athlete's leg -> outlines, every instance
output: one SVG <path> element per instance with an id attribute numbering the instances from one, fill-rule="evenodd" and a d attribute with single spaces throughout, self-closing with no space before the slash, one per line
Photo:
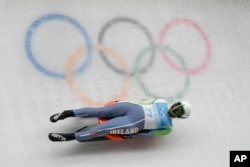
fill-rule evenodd
<path id="1" fill-rule="evenodd" d="M 140 113 L 142 109 L 139 105 L 133 103 L 127 102 L 118 102 L 120 103 L 116 103 L 109 105 L 101 107 L 95 107 L 97 108 L 92 107 L 77 109 L 73 111 L 75 115 L 75 116 L 84 117 L 90 117 L 107 118 L 112 118 L 120 116 L 122 116 L 130 114 L 136 114 L 139 109 Z M 135 111 L 136 112 L 131 112 L 131 111 Z"/>
<path id="2" fill-rule="evenodd" d="M 84 129 L 81 131 L 80 132 L 76 132 L 75 135 L 76 140 L 81 141 L 88 140 L 95 137 L 100 136 L 102 136 L 108 134 L 131 134 L 136 133 L 144 128 L 144 115 L 142 114 L 138 114 L 136 115 L 129 115 L 115 118 L 111 119 L 106 122 L 102 124 L 99 124 L 93 127 L 91 127 L 88 129 Z"/>
<path id="3" fill-rule="evenodd" d="M 59 113 L 55 114 L 50 117 L 51 122 L 55 122 L 69 117 L 73 117 L 75 116 L 87 118 L 90 117 L 99 117 L 99 118 L 103 117 L 112 118 L 120 116 L 122 116 L 130 114 L 136 114 L 138 110 L 138 112 L 142 112 L 142 107 L 136 104 L 127 102 L 121 102 L 110 105 L 109 105 L 102 107 L 90 107 L 73 110 L 67 110 L 61 113 Z"/>

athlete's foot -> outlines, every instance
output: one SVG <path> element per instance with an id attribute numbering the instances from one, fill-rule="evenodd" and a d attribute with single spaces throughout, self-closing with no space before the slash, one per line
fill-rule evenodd
<path id="1" fill-rule="evenodd" d="M 59 121 L 57 120 L 62 120 L 69 117 L 73 117 L 74 115 L 73 110 L 66 110 L 61 113 L 58 113 L 53 115 L 50 117 L 50 121 L 53 122 L 53 123 Z"/>
<path id="2" fill-rule="evenodd" d="M 68 141 L 75 140 L 75 136 L 74 133 L 50 133 L 48 136 L 51 141 L 55 142 Z"/>

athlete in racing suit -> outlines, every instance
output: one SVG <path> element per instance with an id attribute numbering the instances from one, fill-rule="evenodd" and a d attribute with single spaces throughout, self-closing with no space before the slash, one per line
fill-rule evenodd
<path id="1" fill-rule="evenodd" d="M 58 120 L 62 120 L 69 117 L 77 117 L 88 118 L 92 117 L 103 118 L 107 118 L 108 121 L 91 127 L 85 128 L 81 130 L 74 133 L 49 133 L 49 139 L 53 141 L 67 141 L 74 140 L 83 141 L 90 140 L 95 137 L 102 136 L 109 134 L 120 134 L 124 138 L 135 138 L 151 136 L 159 136 L 168 134 L 171 130 L 172 126 L 172 118 L 185 118 L 189 116 L 191 111 L 190 103 L 183 101 L 174 103 L 170 109 L 168 109 L 168 104 L 166 100 L 162 99 L 157 99 L 155 100 L 148 100 L 136 102 L 119 101 L 112 104 L 101 107 L 92 107 L 82 108 L 74 110 L 67 110 L 61 113 L 54 114 L 50 118 L 51 122 L 57 122 Z"/>

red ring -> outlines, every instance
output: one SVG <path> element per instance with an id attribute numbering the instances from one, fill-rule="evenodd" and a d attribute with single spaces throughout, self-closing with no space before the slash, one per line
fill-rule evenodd
<path id="1" fill-rule="evenodd" d="M 166 34 L 172 26 L 176 25 L 181 23 L 189 25 L 195 29 L 201 35 L 205 42 L 206 48 L 206 58 L 204 62 L 204 63 L 197 67 L 192 69 L 185 69 L 177 65 L 172 61 L 170 59 L 167 53 L 163 50 L 161 50 L 162 55 L 166 61 L 166 62 L 170 64 L 170 66 L 174 68 L 176 70 L 182 72 L 186 74 L 195 74 L 206 68 L 211 58 L 211 46 L 208 38 L 206 34 L 200 26 L 192 21 L 187 19 L 175 19 L 177 20 L 173 20 L 166 24 L 161 31 L 159 38 L 160 44 L 163 44 L 164 40 Z"/>

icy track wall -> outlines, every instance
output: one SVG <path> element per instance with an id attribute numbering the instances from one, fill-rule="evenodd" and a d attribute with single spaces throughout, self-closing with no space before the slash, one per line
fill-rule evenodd
<path id="1" fill-rule="evenodd" d="M 184 98 L 190 87 L 190 78 L 194 75 L 199 74 L 208 67 L 211 59 L 211 45 L 208 37 L 205 31 L 196 20 L 185 17 L 180 18 L 176 17 L 171 18 L 157 17 L 157 21 L 152 18 L 140 20 L 141 16 L 113 16 L 105 21 L 95 16 L 89 21 L 81 20 L 77 20 L 73 17 L 62 13 L 51 13 L 42 15 L 34 19 L 26 32 L 24 45 L 27 58 L 39 74 L 49 78 L 54 79 L 55 83 L 64 80 L 72 91 L 84 104 L 92 106 L 99 106 L 111 100 L 122 100 L 128 98 L 164 98 L 171 102 Z M 92 25 L 97 31 L 99 28 L 99 33 L 93 33 Z M 135 97 L 135 92 L 140 92 L 139 96 Z M 100 21 L 105 24 L 98 26 L 93 25 L 100 25 Z M 159 27 L 159 23 L 164 26 Z M 96 92 L 92 95 L 91 96 L 91 92 Z"/>

